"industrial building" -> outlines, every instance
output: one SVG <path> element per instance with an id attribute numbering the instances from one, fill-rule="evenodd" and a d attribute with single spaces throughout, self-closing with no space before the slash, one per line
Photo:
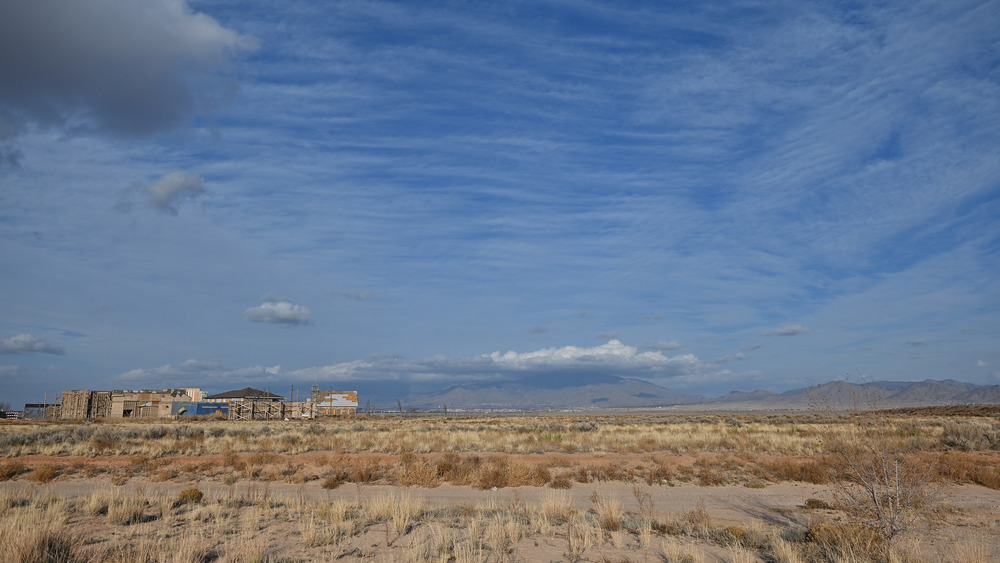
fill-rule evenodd
<path id="1" fill-rule="evenodd" d="M 314 384 L 309 401 L 284 401 L 284 397 L 262 390 L 249 387 L 203 397 L 201 388 L 189 388 L 154 390 L 116 390 L 110 391 L 70 390 L 62 392 L 60 404 L 26 404 L 23 417 L 38 419 L 79 419 L 168 418 L 186 416 L 210 416 L 232 420 L 274 420 L 307 419 L 319 416 L 356 415 L 358 403 L 357 391 L 320 391 Z"/>

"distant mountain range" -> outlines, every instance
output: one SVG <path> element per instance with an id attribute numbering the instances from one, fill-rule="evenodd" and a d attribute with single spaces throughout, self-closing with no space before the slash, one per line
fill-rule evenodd
<path id="1" fill-rule="evenodd" d="M 684 394 L 641 380 L 608 375 L 557 374 L 553 375 L 538 375 L 512 381 L 483 382 L 458 385 L 431 392 L 413 393 L 401 401 L 405 409 L 438 410 L 446 406 L 450 409 L 504 410 L 542 410 L 648 408 L 673 407 L 679 410 L 800 410 L 817 407 L 849 408 L 853 406 L 887 408 L 973 404 L 1000 404 L 1000 385 L 984 386 L 953 380 L 927 380 L 916 382 L 882 381 L 857 384 L 844 381 L 834 381 L 811 387 L 776 393 L 764 390 L 749 392 L 732 392 L 717 398 Z"/>

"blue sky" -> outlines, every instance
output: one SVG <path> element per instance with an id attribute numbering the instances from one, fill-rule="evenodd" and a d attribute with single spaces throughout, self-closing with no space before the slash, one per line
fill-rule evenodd
<path id="1" fill-rule="evenodd" d="M 118 0 L 81 4 L 38 0 L 0 5 L 0 400 L 18 405 L 67 388 L 139 388 L 199 385 L 209 390 L 318 384 L 393 396 L 416 384 L 447 384 L 560 371 L 639 377 L 678 391 L 712 394 L 761 388 L 782 390 L 849 376 L 904 380 L 953 378 L 983 384 L 1000 384 L 1000 2 L 506 2 L 502 3 Z"/>

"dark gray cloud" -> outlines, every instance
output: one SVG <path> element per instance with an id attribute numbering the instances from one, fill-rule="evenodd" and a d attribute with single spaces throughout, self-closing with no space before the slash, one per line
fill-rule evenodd
<path id="1" fill-rule="evenodd" d="M 234 369 L 226 366 L 220 362 L 212 360 L 205 360 L 189 359 L 178 365 L 169 364 L 154 368 L 145 368 L 135 369 L 121 374 L 116 378 L 123 381 L 140 382 L 147 382 L 154 386 L 184 384 L 199 385 L 210 379 L 217 383 L 235 381 L 253 381 L 266 380 L 280 375 L 281 370 L 280 366 L 267 367 L 258 366 Z"/>
<path id="2" fill-rule="evenodd" d="M 232 92 L 235 83 L 227 77 L 234 54 L 254 47 L 253 40 L 223 26 L 205 14 L 193 12 L 185 0 L 102 0 L 98 2 L 69 2 L 62 0 L 0 2 L 0 139 L 14 136 L 30 124 L 74 130 L 104 132 L 125 136 L 142 135 L 183 122 L 188 117 L 211 108 Z"/>
<path id="3" fill-rule="evenodd" d="M 41 353 L 59 355 L 66 353 L 62 347 L 48 343 L 30 334 L 20 334 L 0 341 L 0 354 L 24 354 Z"/>
<path id="4" fill-rule="evenodd" d="M 288 300 L 280 297 L 268 297 L 258 306 L 244 310 L 244 317 L 247 322 L 298 325 L 308 324 L 311 313 L 308 308 L 295 304 Z"/>
<path id="5" fill-rule="evenodd" d="M 23 154 L 20 150 L 10 146 L 0 146 L 0 170 L 9 169 L 15 169 L 20 168 Z M 0 139 L 4 138 L 2 131 L 0 131 Z"/>

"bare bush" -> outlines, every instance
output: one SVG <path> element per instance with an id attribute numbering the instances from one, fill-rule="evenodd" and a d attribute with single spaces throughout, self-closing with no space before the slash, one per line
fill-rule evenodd
<path id="1" fill-rule="evenodd" d="M 937 492 L 933 479 L 934 469 L 930 463 L 908 454 L 905 439 L 895 432 L 886 416 L 874 409 L 861 413 L 855 413 L 857 424 L 851 432 L 841 432 L 830 436 L 829 448 L 838 463 L 835 469 L 839 477 L 835 491 L 839 504 L 854 521 L 872 530 L 889 544 L 900 534 L 907 530 L 918 516 L 920 510 L 936 502 Z"/>

